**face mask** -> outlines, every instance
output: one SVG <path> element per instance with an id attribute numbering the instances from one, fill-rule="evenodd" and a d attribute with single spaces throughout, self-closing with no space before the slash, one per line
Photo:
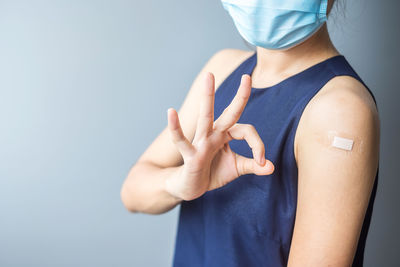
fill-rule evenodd
<path id="1" fill-rule="evenodd" d="M 248 42 L 256 46 L 260 46 L 269 49 L 288 49 L 302 42 L 315 33 L 323 24 L 326 20 L 327 0 L 221 0 L 224 8 L 226 9 L 232 18 L 236 27 L 243 38 Z"/>

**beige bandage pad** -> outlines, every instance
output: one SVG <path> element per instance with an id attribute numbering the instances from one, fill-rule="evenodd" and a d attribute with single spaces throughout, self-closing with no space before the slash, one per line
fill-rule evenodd
<path id="1" fill-rule="evenodd" d="M 336 136 L 334 136 L 333 139 L 333 141 L 331 145 L 332 146 L 337 148 L 346 150 L 351 151 L 353 146 L 354 141 L 351 139 L 344 138 Z"/>
<path id="2" fill-rule="evenodd" d="M 348 133 L 335 131 L 328 131 L 327 134 L 321 135 L 314 135 L 317 141 L 325 145 L 326 149 L 333 151 L 342 151 L 346 153 L 355 152 L 362 153 L 364 149 L 363 142 L 360 138 L 354 136 Z"/>

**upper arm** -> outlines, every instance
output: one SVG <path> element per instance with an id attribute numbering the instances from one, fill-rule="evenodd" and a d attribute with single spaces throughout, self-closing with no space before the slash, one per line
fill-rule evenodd
<path id="1" fill-rule="evenodd" d="M 199 101 L 203 87 L 202 80 L 206 72 L 213 72 L 215 79 L 215 88 L 216 90 L 223 81 L 245 58 L 249 56 L 252 52 L 233 49 L 223 49 L 214 54 L 207 62 L 196 77 L 181 106 L 178 112 L 179 119 L 183 132 L 188 140 L 193 140 L 195 133 L 199 108 Z M 183 164 L 183 160 L 181 155 L 171 140 L 168 131 L 168 124 L 166 126 L 141 156 L 138 161 L 146 161 L 161 167 L 171 167 Z"/>
<path id="2" fill-rule="evenodd" d="M 298 169 L 298 198 L 295 224 L 289 256 L 288 266 L 351 266 L 357 246 L 359 236 L 373 186 L 377 169 L 379 156 L 379 117 L 371 96 L 362 84 L 350 77 L 336 77 L 330 82 L 309 102 L 302 115 L 296 134 L 296 153 Z M 330 146 L 334 135 L 354 140 L 353 147 L 350 151 L 337 148 Z"/>

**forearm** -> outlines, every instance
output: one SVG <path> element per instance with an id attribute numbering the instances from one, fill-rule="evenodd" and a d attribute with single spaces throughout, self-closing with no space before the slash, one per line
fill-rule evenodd
<path id="1" fill-rule="evenodd" d="M 132 212 L 139 212 L 153 214 L 160 214 L 169 211 L 181 202 L 182 200 L 172 195 L 165 190 L 165 180 L 178 176 L 182 166 L 176 167 L 161 168 L 151 163 L 137 163 L 130 171 L 121 189 L 121 199 L 127 209 Z"/>

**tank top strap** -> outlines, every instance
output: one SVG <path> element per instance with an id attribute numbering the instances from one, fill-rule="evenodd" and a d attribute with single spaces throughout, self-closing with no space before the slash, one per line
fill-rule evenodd
<path id="1" fill-rule="evenodd" d="M 317 77 L 320 84 L 319 89 L 328 82 L 328 81 L 337 76 L 348 76 L 352 77 L 357 80 L 365 86 L 367 90 L 371 95 L 377 107 L 377 102 L 375 97 L 373 93 L 349 63 L 347 59 L 342 55 L 338 55 L 327 59 L 308 68 L 304 70 L 299 73 L 294 75 L 286 80 L 292 79 L 293 81 L 300 80 L 305 76 L 311 75 L 315 75 Z M 250 57 L 243 61 L 240 65 L 231 75 L 232 76 L 238 77 L 243 74 L 247 74 L 251 75 L 257 63 L 257 52 L 255 51 Z M 321 73 L 321 70 L 327 68 L 331 71 Z"/>
<path id="2" fill-rule="evenodd" d="M 344 56 L 340 54 L 340 56 L 334 58 L 334 60 L 327 61 L 328 65 L 335 76 L 350 76 L 354 78 L 364 85 L 368 91 L 371 95 L 376 105 L 377 105 L 377 102 L 375 97 L 373 93 L 360 77 L 355 71 Z"/>
<path id="3" fill-rule="evenodd" d="M 247 74 L 251 75 L 252 72 L 256 64 L 257 60 L 257 52 L 254 52 L 252 55 L 247 58 L 241 63 L 239 65 L 233 72 L 231 72 L 225 80 L 226 81 L 228 81 L 234 78 L 236 79 L 242 75 Z"/>

